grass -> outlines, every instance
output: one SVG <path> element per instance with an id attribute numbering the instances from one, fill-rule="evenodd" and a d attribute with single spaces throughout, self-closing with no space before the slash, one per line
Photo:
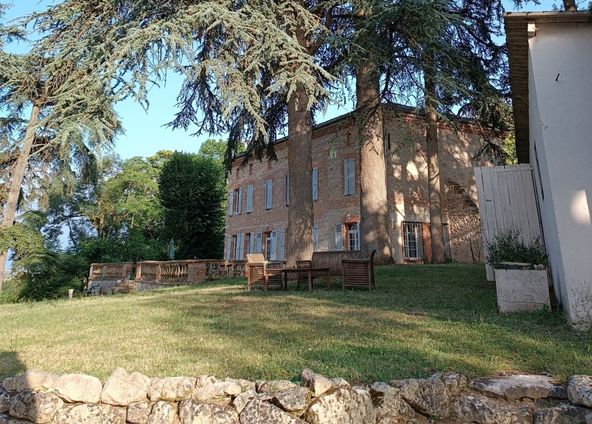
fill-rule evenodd
<path id="1" fill-rule="evenodd" d="M 208 374 L 252 379 L 297 378 L 303 368 L 308 367 L 330 376 L 341 376 L 355 382 L 426 376 L 434 372 L 448 369 L 474 376 L 503 372 L 525 372 L 548 373 L 562 380 L 575 373 L 592 374 L 592 333 L 571 332 L 560 312 L 547 312 L 501 316 L 496 313 L 494 284 L 486 283 L 482 266 L 450 265 L 381 267 L 377 269 L 377 290 L 371 291 L 316 290 L 312 293 L 294 291 L 246 292 L 244 281 L 234 280 L 140 294 L 21 304 L 0 305 L 0 377 L 17 374 L 27 369 L 40 369 L 57 373 L 82 372 L 105 378 L 117 366 L 154 376 Z"/>

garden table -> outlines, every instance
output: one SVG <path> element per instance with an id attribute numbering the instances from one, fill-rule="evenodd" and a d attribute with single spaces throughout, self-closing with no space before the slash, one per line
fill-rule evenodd
<path id="1" fill-rule="evenodd" d="M 287 290 L 288 282 L 288 274 L 295 274 L 299 277 L 302 276 L 306 276 L 308 281 L 308 287 L 309 291 L 313 291 L 312 281 L 314 277 L 324 276 L 327 289 L 330 289 L 330 268 L 287 268 L 282 270 L 282 283 L 284 290 Z"/>

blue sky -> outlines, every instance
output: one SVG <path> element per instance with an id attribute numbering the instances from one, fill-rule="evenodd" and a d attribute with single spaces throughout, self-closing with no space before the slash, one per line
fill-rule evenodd
<path id="1" fill-rule="evenodd" d="M 176 75 L 170 75 L 166 82 L 157 87 L 151 87 L 149 95 L 150 107 L 147 112 L 139 105 L 132 101 L 125 101 L 117 105 L 116 108 L 122 120 L 126 133 L 118 138 L 115 148 L 116 152 L 123 158 L 135 156 L 149 156 L 160 150 L 165 149 L 196 152 L 203 141 L 208 138 L 220 138 L 216 135 L 195 137 L 191 135 L 191 131 L 173 130 L 163 126 L 174 118 L 176 99 L 182 80 Z M 13 5 L 8 11 L 5 20 L 10 20 L 34 11 L 40 11 L 59 0 L 12 0 Z M 554 4 L 560 4 L 560 0 L 541 0 L 539 5 L 530 4 L 523 11 L 533 11 L 552 10 Z M 330 106 L 325 116 L 317 120 L 321 121 L 332 118 L 350 110 L 346 107 Z M 22 51 L 28 47 L 22 44 L 10 47 L 15 51 Z M 506 1 L 506 7 L 508 11 L 517 11 L 512 2 Z"/>

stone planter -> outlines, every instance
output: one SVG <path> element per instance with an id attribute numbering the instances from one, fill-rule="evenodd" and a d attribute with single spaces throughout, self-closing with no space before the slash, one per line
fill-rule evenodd
<path id="1" fill-rule="evenodd" d="M 500 313 L 523 312 L 530 312 L 542 309 L 546 307 L 550 309 L 549 287 L 547 269 L 527 269 L 515 266 L 511 269 L 503 268 L 495 268 L 495 277 L 498 308 Z"/>

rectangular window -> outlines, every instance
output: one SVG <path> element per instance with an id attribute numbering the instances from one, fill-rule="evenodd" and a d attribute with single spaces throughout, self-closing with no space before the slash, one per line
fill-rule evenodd
<path id="1" fill-rule="evenodd" d="M 245 236 L 245 243 L 246 253 L 250 254 L 255 252 L 252 251 L 253 241 L 253 237 L 252 233 L 246 233 Z"/>
<path id="2" fill-rule="evenodd" d="M 267 180 L 264 187 L 265 191 L 265 209 L 267 210 L 272 209 L 273 205 L 273 181 L 271 180 Z"/>
<path id="3" fill-rule="evenodd" d="M 285 200 L 285 206 L 289 206 L 289 177 L 287 174 L 284 179 L 285 187 Z"/>
<path id="4" fill-rule="evenodd" d="M 242 211 L 242 188 L 239 188 L 235 190 L 236 203 L 235 204 L 235 213 L 238 215 L 240 215 Z"/>
<path id="5" fill-rule="evenodd" d="M 360 238 L 359 223 L 354 223 L 347 226 L 348 246 L 350 251 L 360 251 Z"/>
<path id="6" fill-rule="evenodd" d="M 230 260 L 231 258 L 231 251 L 232 237 L 230 236 L 226 236 L 225 239 L 225 244 L 224 259 L 226 260 Z"/>
<path id="7" fill-rule="evenodd" d="M 319 200 L 318 199 L 318 168 L 313 168 L 312 171 L 312 195 L 313 201 Z"/>
<path id="8" fill-rule="evenodd" d="M 238 235 L 234 236 L 235 241 L 234 250 L 234 259 L 237 260 L 242 260 L 244 257 L 244 234 L 236 234 Z"/>
<path id="9" fill-rule="evenodd" d="M 246 200 L 246 208 L 245 212 L 248 213 L 252 213 L 253 211 L 253 200 L 254 186 L 252 185 L 248 185 L 247 187 Z"/>
<path id="10" fill-rule="evenodd" d="M 277 245 L 278 252 L 277 253 L 277 260 L 282 261 L 286 260 L 285 259 L 285 232 L 283 231 L 277 231 L 277 236 L 278 240 Z"/>
<path id="11" fill-rule="evenodd" d="M 249 164 L 249 175 L 252 175 L 253 173 L 253 164 Z"/>
<path id="12" fill-rule="evenodd" d="M 262 253 L 262 241 L 263 235 L 261 232 L 257 232 L 259 233 L 256 233 L 256 237 L 255 241 L 254 252 L 252 253 Z"/>
<path id="13" fill-rule="evenodd" d="M 403 239 L 404 255 L 405 259 L 423 259 L 423 251 L 422 228 L 422 224 L 417 222 L 403 222 Z"/>
<path id="14" fill-rule="evenodd" d="M 345 159 L 344 162 L 344 195 L 348 196 L 351 195 L 355 195 L 356 191 L 355 186 L 355 159 Z"/>
<path id="15" fill-rule="evenodd" d="M 318 239 L 318 225 L 316 224 L 314 224 L 313 229 L 313 245 L 314 251 L 318 251 L 319 240 Z"/>
<path id="16" fill-rule="evenodd" d="M 265 256 L 268 261 L 277 261 L 277 231 L 272 231 L 267 233 L 266 232 L 265 251 Z"/>
<path id="17" fill-rule="evenodd" d="M 228 196 L 228 215 L 231 216 L 233 215 L 234 201 L 234 193 L 235 192 L 231 191 Z"/>
<path id="18" fill-rule="evenodd" d="M 344 247 L 343 242 L 342 224 L 337 224 L 335 227 L 335 250 L 339 250 L 339 251 L 343 250 Z"/>

